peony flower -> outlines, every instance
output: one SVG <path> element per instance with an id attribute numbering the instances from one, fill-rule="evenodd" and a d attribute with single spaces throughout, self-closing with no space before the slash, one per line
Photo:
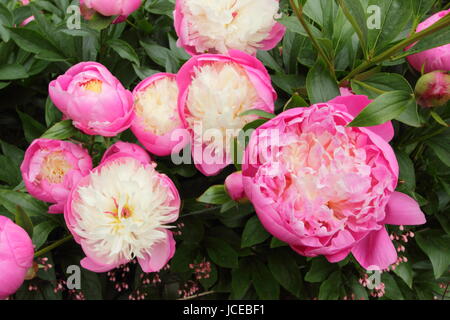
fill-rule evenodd
<path id="1" fill-rule="evenodd" d="M 178 99 L 178 88 L 175 74 L 160 73 L 152 76 L 141 82 L 133 91 L 134 99 L 134 111 L 135 115 L 131 129 L 142 145 L 151 153 L 160 156 L 167 156 L 175 152 L 179 152 L 183 146 L 179 139 L 172 138 L 175 131 L 184 128 L 178 113 L 177 101 Z M 186 144 L 188 140 L 186 137 Z"/>
<path id="2" fill-rule="evenodd" d="M 424 72 L 427 73 L 438 70 L 450 71 L 450 43 L 442 46 L 431 49 L 414 54 L 407 57 L 408 62 L 417 70 L 420 72 L 422 71 L 422 67 L 424 66 Z M 418 25 L 416 32 L 419 32 L 425 30 L 450 13 L 450 9 L 437 13 Z M 414 44 L 407 48 L 407 50 L 414 46 Z"/>
<path id="3" fill-rule="evenodd" d="M 220 1 L 200 0 L 176 0 L 176 7 L 174 12 L 175 28 L 179 37 L 178 45 L 186 50 L 191 55 L 206 53 L 226 53 L 232 49 L 243 51 L 249 54 L 255 55 L 258 49 L 265 50 L 271 50 L 278 44 L 284 35 L 286 28 L 281 24 L 276 22 L 275 18 L 279 15 L 279 0 L 224 0 Z"/>
<path id="4" fill-rule="evenodd" d="M 144 163 L 141 157 L 136 157 L 129 153 L 118 152 L 109 156 L 96 168 L 88 176 L 84 177 L 72 191 L 65 207 L 65 220 L 76 242 L 80 244 L 86 256 L 80 263 L 83 267 L 94 272 L 106 272 L 137 258 L 144 272 L 157 272 L 171 259 L 175 251 L 175 242 L 169 224 L 177 220 L 180 208 L 180 198 L 178 192 L 173 183 L 167 176 L 160 174 L 154 169 L 155 164 L 150 162 Z"/>
<path id="5" fill-rule="evenodd" d="M 25 279 L 27 272 L 33 266 L 34 248 L 32 242 L 26 231 L 5 216 L 0 216 L 0 299 L 4 299 L 13 294 L 20 288 Z"/>
<path id="6" fill-rule="evenodd" d="M 102 158 L 101 162 L 105 162 L 109 158 L 113 156 L 117 156 L 119 154 L 122 156 L 130 156 L 135 158 L 145 164 L 152 162 L 151 158 L 145 150 L 136 144 L 118 141 L 106 150 Z"/>
<path id="7" fill-rule="evenodd" d="M 240 170 L 239 172 L 235 172 L 229 175 L 225 180 L 225 188 L 227 192 L 233 200 L 239 202 L 244 203 L 248 201 L 248 199 L 245 194 L 245 192 L 242 181 L 242 173 Z"/>
<path id="8" fill-rule="evenodd" d="M 92 168 L 92 161 L 87 151 L 78 145 L 73 143 L 64 141 L 47 139 L 37 139 L 27 148 L 21 167 L 22 176 L 28 193 L 37 199 L 55 204 L 49 207 L 49 213 L 62 213 L 64 208 L 65 202 L 72 187 L 76 185 L 81 178 L 89 173 Z"/>
<path id="9" fill-rule="evenodd" d="M 445 105 L 450 99 L 450 75 L 448 72 L 438 71 L 433 71 L 433 72 L 423 75 L 418 81 L 416 85 L 415 92 L 418 102 L 421 106 L 426 107 L 436 107 Z"/>
<path id="10" fill-rule="evenodd" d="M 133 98 L 131 93 L 123 87 L 119 80 L 112 75 L 103 65 L 95 62 L 82 62 L 70 68 L 66 73 L 50 83 L 49 88 L 49 93 L 52 100 L 56 107 L 62 111 L 67 118 L 72 119 L 75 127 L 90 135 L 100 135 L 108 137 L 113 137 L 129 128 L 133 119 Z"/>
<path id="11" fill-rule="evenodd" d="M 323 255 L 331 262 L 342 261 L 350 252 L 365 269 L 384 269 L 397 260 L 397 252 L 385 228 L 385 224 L 402 225 L 416 225 L 425 223 L 425 218 L 416 201 L 404 194 L 395 191 L 398 180 L 398 165 L 395 155 L 386 138 L 392 137 L 392 126 L 389 122 L 383 126 L 366 128 L 346 127 L 369 102 L 366 96 L 339 97 L 327 103 L 314 105 L 309 108 L 290 109 L 258 128 L 252 136 L 247 149 L 243 169 L 243 182 L 246 194 L 254 206 L 257 214 L 265 228 L 277 238 L 287 243 L 299 254 L 310 257 Z"/>
<path id="12" fill-rule="evenodd" d="M 138 10 L 141 5 L 142 1 L 140 0 L 80 0 L 80 8 L 83 16 L 86 20 L 90 20 L 96 12 L 97 12 L 104 16 L 119 16 L 112 23 L 120 23 L 126 20 L 128 16 L 132 14 L 134 11 Z"/>
<path id="13" fill-rule="evenodd" d="M 179 113 L 184 126 L 189 131 L 193 145 L 193 157 L 195 166 L 205 175 L 215 175 L 232 162 L 229 152 L 232 140 L 246 124 L 257 118 L 253 116 L 240 116 L 245 110 L 258 109 L 268 112 L 273 112 L 276 94 L 271 84 L 270 76 L 260 61 L 251 56 L 239 51 L 231 50 L 228 56 L 207 54 L 193 57 L 181 68 L 177 76 L 177 81 L 180 92 L 178 103 Z"/>

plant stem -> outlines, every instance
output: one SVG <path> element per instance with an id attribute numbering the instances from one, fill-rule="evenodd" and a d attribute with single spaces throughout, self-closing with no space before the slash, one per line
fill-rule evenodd
<path id="1" fill-rule="evenodd" d="M 312 33 L 312 32 L 304 18 L 303 13 L 303 8 L 301 4 L 300 3 L 298 8 L 294 2 L 296 0 L 289 0 L 292 8 L 302 26 L 307 33 L 312 42 L 314 47 L 315 47 L 319 54 L 321 56 L 328 66 L 328 67 L 332 74 L 334 74 L 334 66 L 327 56 L 318 42 Z"/>
<path id="2" fill-rule="evenodd" d="M 367 60 L 368 56 L 368 52 L 366 46 L 366 40 L 363 33 L 356 20 L 350 12 L 349 10 L 343 1 L 344 0 L 338 0 L 340 6 L 344 14 L 347 18 L 353 27 L 356 32 L 361 44 L 364 54 L 364 56 Z"/>
<path id="3" fill-rule="evenodd" d="M 72 237 L 74 236 L 70 235 L 62 239 L 57 241 L 50 245 L 36 252 L 34 255 L 35 258 L 45 254 L 58 247 L 74 238 Z"/>
<path id="4" fill-rule="evenodd" d="M 364 71 L 372 66 L 385 60 L 393 56 L 395 53 L 420 40 L 435 32 L 440 30 L 450 25 L 450 15 L 448 15 L 433 25 L 426 29 L 414 34 L 395 45 L 389 49 L 370 60 L 364 62 L 352 71 L 344 78 L 340 81 L 340 85 L 344 84 L 355 76 Z"/>

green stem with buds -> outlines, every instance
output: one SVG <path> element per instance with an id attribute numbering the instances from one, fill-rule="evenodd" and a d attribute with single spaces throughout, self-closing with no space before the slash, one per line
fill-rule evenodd
<path id="1" fill-rule="evenodd" d="M 375 57 L 370 60 L 368 60 L 360 65 L 352 71 L 344 78 L 340 82 L 341 86 L 345 85 L 348 81 L 357 75 L 363 72 L 374 65 L 393 57 L 394 54 L 412 44 L 440 30 L 450 26 L 450 15 L 448 15 L 433 25 L 426 29 L 414 34 L 395 45 L 391 48 L 382 53 Z"/>
<path id="2" fill-rule="evenodd" d="M 74 236 L 70 235 L 62 239 L 57 241 L 46 247 L 36 252 L 35 252 L 34 256 L 35 258 L 43 255 L 49 252 L 67 242 L 73 239 L 73 237 Z"/>

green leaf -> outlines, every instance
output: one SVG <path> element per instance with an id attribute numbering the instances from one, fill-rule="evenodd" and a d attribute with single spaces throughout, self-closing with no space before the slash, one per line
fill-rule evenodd
<path id="1" fill-rule="evenodd" d="M 231 274 L 232 278 L 231 284 L 232 290 L 232 294 L 234 299 L 242 299 L 245 295 L 250 287 L 252 278 L 252 272 L 251 265 L 249 260 L 244 258 L 239 261 L 239 267 L 232 270 Z"/>
<path id="2" fill-rule="evenodd" d="M 30 218 L 20 206 L 16 206 L 15 219 L 15 223 L 19 226 L 23 228 L 28 234 L 31 238 L 33 235 L 33 224 Z"/>
<path id="3" fill-rule="evenodd" d="M 270 248 L 276 248 L 286 246 L 288 246 L 288 244 L 274 237 L 273 236 L 270 244 Z"/>
<path id="4" fill-rule="evenodd" d="M 147 54 L 150 58 L 152 60 L 157 64 L 165 68 L 167 72 L 175 73 L 178 69 L 178 60 L 174 54 L 169 49 L 156 44 L 150 43 L 146 43 L 140 40 L 140 44 L 144 49 Z"/>
<path id="5" fill-rule="evenodd" d="M 276 115 L 272 113 L 267 112 L 259 109 L 252 109 L 241 113 L 239 116 L 242 117 L 250 115 L 254 115 L 267 119 L 271 119 L 275 118 Z"/>
<path id="6" fill-rule="evenodd" d="M 19 47 L 28 52 L 36 54 L 38 58 L 45 60 L 54 61 L 62 61 L 66 59 L 59 50 L 49 41 L 36 31 L 26 28 L 10 28 L 11 37 L 16 43 Z"/>
<path id="7" fill-rule="evenodd" d="M 416 241 L 419 246 L 427 255 L 430 259 L 433 267 L 434 274 L 436 279 L 440 278 L 443 274 L 447 271 L 450 264 L 450 236 L 447 235 L 437 230 L 425 230 L 427 231 L 416 232 Z"/>
<path id="8" fill-rule="evenodd" d="M 107 17 L 102 15 L 96 12 L 93 16 L 87 23 L 90 28 L 95 30 L 100 31 L 109 27 L 116 17 L 114 16 Z"/>
<path id="9" fill-rule="evenodd" d="M 306 81 L 306 85 L 309 97 L 311 104 L 326 102 L 340 95 L 340 92 L 337 83 L 328 70 L 321 62 L 318 62 L 308 73 Z"/>
<path id="10" fill-rule="evenodd" d="M 312 258 L 312 264 L 310 270 L 306 273 L 305 277 L 305 281 L 311 282 L 312 283 L 323 282 L 333 270 L 337 270 L 335 265 L 328 262 L 325 258 L 322 257 Z"/>
<path id="11" fill-rule="evenodd" d="M 45 120 L 47 127 L 49 127 L 59 121 L 62 117 L 62 113 L 54 105 L 49 96 L 46 101 L 45 108 Z"/>
<path id="12" fill-rule="evenodd" d="M 42 135 L 46 128 L 40 123 L 27 114 L 19 111 L 17 111 L 20 118 L 22 122 L 22 125 L 24 133 L 26 140 L 30 143 L 34 140 L 38 138 Z"/>
<path id="13" fill-rule="evenodd" d="M 255 215 L 247 221 L 243 232 L 242 237 L 241 247 L 243 248 L 250 247 L 263 242 L 271 236 L 264 228 L 260 222 L 257 216 Z"/>
<path id="14" fill-rule="evenodd" d="M 413 279 L 413 271 L 410 263 L 409 261 L 407 262 L 403 262 L 397 266 L 394 270 L 394 273 L 404 281 L 408 286 L 408 287 L 412 289 Z"/>
<path id="15" fill-rule="evenodd" d="M 226 193 L 225 186 L 223 185 L 215 185 L 206 190 L 198 199 L 197 197 L 197 201 L 200 202 L 208 204 L 223 204 L 227 202 L 231 199 L 227 192 Z"/>
<path id="16" fill-rule="evenodd" d="M 369 12 L 368 17 L 368 24 L 373 24 L 373 28 L 369 28 L 368 33 L 368 37 L 369 39 L 368 44 L 373 55 L 379 52 L 396 39 L 403 30 L 410 19 L 412 14 L 412 8 L 411 1 L 399 0 L 369 0 L 368 7 L 373 6 L 373 8 L 380 8 L 379 16 L 377 11 Z M 376 18 L 380 18 L 380 25 L 376 26 Z"/>
<path id="17" fill-rule="evenodd" d="M 415 100 L 410 93 L 403 91 L 392 91 L 381 95 L 370 104 L 347 126 L 352 127 L 365 127 L 379 125 L 396 118 L 406 110 L 412 104 L 416 104 Z"/>
<path id="18" fill-rule="evenodd" d="M 319 291 L 319 297 L 318 295 L 319 300 L 335 300 L 339 299 L 342 282 L 342 278 L 341 273 L 340 271 L 336 271 L 330 275 L 321 285 Z"/>
<path id="19" fill-rule="evenodd" d="M 140 63 L 139 58 L 135 50 L 125 41 L 118 39 L 112 39 L 108 41 L 107 40 L 107 44 L 122 58 L 130 61 L 140 67 Z"/>
<path id="20" fill-rule="evenodd" d="M 2 168 L 0 171 L 0 181 L 2 181 L 13 187 L 18 185 L 19 184 L 21 180 L 20 163 L 16 163 L 11 159 L 3 155 L 0 155 L 0 168 Z"/>
<path id="21" fill-rule="evenodd" d="M 285 111 L 289 109 L 301 107 L 308 107 L 309 105 L 302 97 L 297 94 L 294 94 L 291 98 L 285 105 L 283 109 L 283 111 Z"/>
<path id="22" fill-rule="evenodd" d="M 402 75 L 393 73 L 388 73 L 380 72 L 382 73 L 377 73 L 367 78 L 358 80 L 354 79 L 352 82 L 352 89 L 356 94 L 365 95 L 372 99 L 376 98 L 380 95 L 387 92 L 392 91 L 403 91 L 413 93 L 413 89 L 409 83 Z"/>
<path id="23" fill-rule="evenodd" d="M 28 74 L 26 70 L 22 65 L 16 64 L 9 64 L 7 65 L 0 65 L 0 80 L 14 80 L 28 78 Z"/>
<path id="24" fill-rule="evenodd" d="M 407 188 L 409 190 L 414 191 L 416 186 L 416 182 L 414 164 L 410 158 L 405 152 L 397 150 L 396 153 L 396 157 L 398 161 L 400 170 L 399 180 L 402 181 Z"/>
<path id="25" fill-rule="evenodd" d="M 25 193 L 21 192 L 3 189 L 0 189 L 0 204 L 4 206 L 10 213 L 15 213 L 17 205 L 19 206 L 31 217 L 43 217 L 50 218 L 47 212 L 47 207 L 44 203 L 39 201 L 35 199 L 31 196 Z"/>
<path id="26" fill-rule="evenodd" d="M 221 239 L 217 238 L 208 238 L 206 241 L 206 246 L 208 254 L 212 261 L 218 265 L 225 268 L 236 268 L 238 265 L 238 254 L 228 243 Z"/>
<path id="27" fill-rule="evenodd" d="M 339 3 L 346 17 L 352 25 L 357 33 L 361 43 L 361 46 L 366 49 L 367 47 L 368 35 L 367 18 L 366 13 L 362 5 L 360 0 L 339 0 Z"/>
<path id="28" fill-rule="evenodd" d="M 262 300 L 275 300 L 279 298 L 280 288 L 278 283 L 264 263 L 254 258 L 252 266 L 252 275 L 253 285 L 259 298 Z"/>
<path id="29" fill-rule="evenodd" d="M 279 249 L 270 251 L 268 259 L 268 263 L 269 269 L 272 273 L 275 278 L 279 283 L 282 286 L 287 290 L 296 296 L 300 298 L 303 290 L 303 282 L 301 274 L 298 266 L 295 259 L 292 255 L 291 250 L 284 250 L 287 248 L 281 248 Z"/>
<path id="30" fill-rule="evenodd" d="M 304 87 L 306 79 L 303 75 L 278 74 L 271 76 L 273 83 L 278 87 L 290 95 L 294 94 L 299 89 Z"/>
<path id="31" fill-rule="evenodd" d="M 73 136 L 78 132 L 72 125 L 72 121 L 70 120 L 65 120 L 55 124 L 44 133 L 41 137 L 42 138 L 60 140 L 64 140 L 69 138 Z"/>
<path id="32" fill-rule="evenodd" d="M 58 227 L 58 224 L 51 220 L 49 220 L 38 224 L 34 227 L 33 232 L 32 240 L 34 245 L 35 245 L 35 250 L 39 250 L 47 240 L 48 237 L 51 232 L 57 227 Z"/>
<path id="33" fill-rule="evenodd" d="M 389 273 L 385 272 L 381 274 L 381 280 L 385 285 L 385 297 L 392 300 L 403 300 L 405 299 L 402 293 L 402 291 L 399 287 L 394 277 Z"/>
<path id="34" fill-rule="evenodd" d="M 436 155 L 445 165 L 450 167 L 450 139 L 442 138 L 439 136 L 431 139 L 426 142 L 429 147 L 433 150 Z"/>

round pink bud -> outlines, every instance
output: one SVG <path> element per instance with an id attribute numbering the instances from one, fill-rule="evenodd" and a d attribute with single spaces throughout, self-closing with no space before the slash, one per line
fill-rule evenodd
<path id="1" fill-rule="evenodd" d="M 448 72 L 440 71 L 433 71 L 433 72 L 423 75 L 418 81 L 416 85 L 415 92 L 418 102 L 421 106 L 426 107 L 437 107 L 445 105 L 450 99 L 450 75 Z"/>
<path id="2" fill-rule="evenodd" d="M 226 178 L 225 182 L 225 186 L 226 190 L 230 196 L 233 200 L 241 203 L 248 202 L 248 198 L 246 197 L 244 188 L 242 180 L 242 172 L 240 171 L 238 172 L 233 173 Z"/>
<path id="3" fill-rule="evenodd" d="M 108 158 L 119 154 L 123 156 L 130 156 L 135 158 L 142 162 L 142 163 L 147 164 L 152 162 L 151 158 L 145 150 L 136 144 L 123 142 L 119 141 L 114 144 L 106 150 L 102 158 L 101 162 L 105 162 Z"/>
<path id="4" fill-rule="evenodd" d="M 18 290 L 23 283 L 29 269 L 33 266 L 34 248 L 31 240 L 27 232 L 8 218 L 4 216 L 0 216 L 0 299 L 4 299 L 13 294 Z"/>
<path id="5" fill-rule="evenodd" d="M 129 15 L 131 15 L 134 11 L 138 10 L 142 3 L 142 0 L 84 0 L 80 0 L 80 7 L 82 14 L 85 19 L 90 20 L 96 12 L 104 16 L 118 16 L 116 20 L 112 23 L 119 23 L 125 21 Z"/>
<path id="6" fill-rule="evenodd" d="M 66 118 L 73 120 L 73 125 L 88 135 L 100 135 L 108 137 L 113 137 L 129 128 L 133 119 L 133 98 L 131 92 L 125 89 L 116 77 L 112 75 L 107 68 L 96 62 L 82 62 L 72 67 L 63 75 L 52 81 L 49 86 L 49 93 L 52 100 L 56 107 L 62 111 Z"/>

